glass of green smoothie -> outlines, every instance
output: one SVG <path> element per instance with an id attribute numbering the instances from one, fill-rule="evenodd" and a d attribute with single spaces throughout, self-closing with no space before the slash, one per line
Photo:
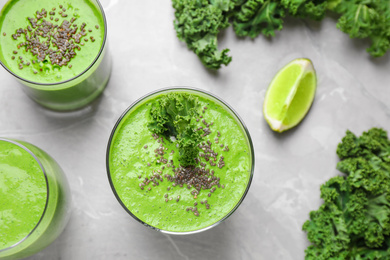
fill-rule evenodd
<path id="1" fill-rule="evenodd" d="M 111 71 L 111 59 L 107 49 L 107 27 L 105 15 L 99 0 L 42 0 L 38 1 L 24 0 L 0 0 L 0 64 L 21 83 L 23 89 L 27 95 L 41 105 L 50 109 L 62 111 L 76 110 L 89 104 L 102 93 L 108 82 Z"/>
<path id="2" fill-rule="evenodd" d="M 169 234 L 191 234 L 210 229 L 228 218 L 239 206 L 248 192 L 253 177 L 254 167 L 254 151 L 249 132 L 236 112 L 224 101 L 212 94 L 198 89 L 178 87 L 159 90 L 147 95 L 136 101 L 122 114 L 113 129 L 108 143 L 106 160 L 108 179 L 114 194 L 121 205 L 132 217 L 147 227 Z"/>
<path id="3" fill-rule="evenodd" d="M 29 143 L 22 141 L 0 138 L 0 255 L 0 259 L 20 259 L 31 255 L 43 249 L 56 239 L 64 229 L 70 215 L 70 211 L 71 197 L 69 187 L 65 176 L 59 165 L 55 161 L 52 157 L 37 147 Z"/>

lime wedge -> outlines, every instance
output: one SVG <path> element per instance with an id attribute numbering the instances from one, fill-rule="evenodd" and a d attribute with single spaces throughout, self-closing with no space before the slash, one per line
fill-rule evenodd
<path id="1" fill-rule="evenodd" d="M 299 58 L 292 61 L 282 68 L 275 76 L 270 84 L 266 93 L 263 107 L 263 111 L 265 119 L 273 131 L 282 132 L 296 126 L 305 116 L 310 108 L 314 98 L 316 89 L 316 74 L 311 60 L 304 58 Z"/>

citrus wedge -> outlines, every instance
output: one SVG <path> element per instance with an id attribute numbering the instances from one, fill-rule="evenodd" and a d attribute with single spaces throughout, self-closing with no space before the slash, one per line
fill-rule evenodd
<path id="1" fill-rule="evenodd" d="M 305 116 L 309 110 L 314 99 L 317 81 L 314 67 L 310 59 L 302 58 L 298 58 L 289 63 L 280 70 L 278 72 L 273 79 L 268 88 L 264 100 L 263 111 L 265 119 L 273 131 L 282 132 L 296 126 Z"/>

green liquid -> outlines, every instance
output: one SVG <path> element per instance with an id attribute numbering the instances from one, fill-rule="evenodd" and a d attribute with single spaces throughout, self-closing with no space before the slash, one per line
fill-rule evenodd
<path id="1" fill-rule="evenodd" d="M 139 103 L 128 112 L 121 121 L 113 136 L 109 152 L 109 169 L 111 181 L 118 196 L 127 209 L 138 219 L 158 229 L 174 232 L 186 232 L 203 229 L 216 223 L 230 213 L 240 202 L 246 191 L 251 178 L 252 157 L 249 142 L 241 126 L 228 110 L 219 103 L 203 95 L 197 96 L 202 107 L 207 107 L 206 113 L 199 112 L 208 123 L 214 122 L 210 129 L 212 133 L 206 137 L 205 141 L 210 140 L 213 150 L 218 153 L 218 160 L 222 154 L 226 165 L 222 168 L 211 166 L 207 163 L 206 169 L 215 170 L 214 176 L 220 177 L 220 184 L 226 186 L 218 188 L 209 196 L 210 190 L 201 190 L 196 200 L 191 193 L 192 189 L 186 187 L 174 186 L 166 178 L 156 186 L 148 185 L 142 190 L 139 186 L 146 176 L 150 178 L 153 171 L 163 171 L 160 175 L 169 174 L 173 175 L 172 169 L 165 164 L 157 162 L 154 151 L 160 144 L 152 137 L 152 133 L 147 128 L 149 117 L 150 104 L 161 96 L 160 94 Z M 165 157 L 168 161 L 173 160 L 173 164 L 178 166 L 178 150 L 175 143 L 164 140 L 167 151 Z M 195 216 L 192 211 L 187 211 L 188 206 L 193 208 L 196 201 L 199 215 Z M 228 145 L 230 151 L 223 151 L 221 144 Z M 205 200 L 210 205 L 210 209 L 206 209 L 205 204 L 199 203 Z M 165 194 L 172 199 L 166 202 Z M 217 136 L 219 139 L 218 144 L 214 143 Z M 199 126 L 204 126 L 200 119 Z M 180 196 L 179 202 L 175 201 Z M 174 150 L 174 154 L 169 153 Z"/>
<path id="2" fill-rule="evenodd" d="M 34 157 L 29 153 L 18 145 L 8 142 L 0 140 L 0 235 L 0 250 L 12 246 L 21 241 L 34 229 L 40 220 L 44 211 L 47 199 L 47 183 L 42 169 Z"/>
<path id="3" fill-rule="evenodd" d="M 97 57 L 103 44 L 104 36 L 104 21 L 101 13 L 91 1 L 86 0 L 10 0 L 3 8 L 0 14 L 0 61 L 12 72 L 23 79 L 38 83 L 51 83 L 62 82 L 73 78 L 83 73 L 92 63 Z M 86 23 L 86 36 L 82 36 L 81 42 L 85 45 L 80 47 L 80 50 L 75 50 L 76 56 L 71 59 L 67 66 L 52 65 L 48 55 L 44 61 L 32 63 L 38 59 L 30 51 L 26 52 L 25 47 L 17 48 L 19 44 L 26 41 L 24 34 L 15 41 L 11 36 L 20 28 L 24 29 L 31 25 L 27 17 L 37 18 L 36 11 L 41 11 L 43 7 L 47 12 L 46 21 L 60 25 L 64 19 L 70 21 L 72 17 L 77 18 L 74 23 L 80 27 L 83 22 Z M 62 17 L 60 13 L 60 4 L 66 9 L 67 17 Z M 22 69 L 19 68 L 20 62 L 19 56 L 23 57 L 24 64 Z M 56 8 L 55 15 L 51 15 L 52 8 Z M 90 37 L 93 37 L 96 41 L 92 42 Z M 40 41 L 46 41 L 42 37 Z M 19 52 L 16 54 L 12 53 L 15 51 Z M 13 55 L 16 59 L 11 59 Z M 58 18 L 58 22 L 54 21 Z M 88 39 L 87 43 L 84 39 Z M 50 48 L 56 49 L 54 46 Z M 30 65 L 26 65 L 29 61 Z M 53 20 L 49 19 L 52 16 Z M 42 21 L 41 19 L 38 24 Z"/>

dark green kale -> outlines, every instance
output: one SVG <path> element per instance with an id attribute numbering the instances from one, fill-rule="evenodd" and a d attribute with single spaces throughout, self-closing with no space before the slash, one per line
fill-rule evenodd
<path id="1" fill-rule="evenodd" d="M 341 161 L 337 164 L 337 168 L 346 175 L 332 178 L 321 186 L 321 197 L 324 201 L 319 209 L 310 213 L 310 219 L 304 223 L 303 230 L 307 232 L 307 236 L 311 244 L 305 251 L 307 260 L 357 259 L 384 260 L 390 259 L 390 142 L 385 131 L 377 128 L 373 128 L 357 137 L 349 131 L 338 146 L 337 153 Z"/>
<path id="2" fill-rule="evenodd" d="M 163 96 L 152 104 L 150 112 L 150 117 L 151 119 L 148 125 L 149 130 L 155 134 L 164 136 L 168 140 L 175 140 L 179 146 L 179 162 L 183 167 L 194 166 L 197 164 L 196 159 L 199 153 L 198 144 L 201 140 L 201 134 L 195 130 L 196 126 L 195 119 L 198 115 L 199 106 L 197 98 L 189 94 L 181 93 L 170 93 Z"/>
<path id="3" fill-rule="evenodd" d="M 321 20 L 324 18 L 327 8 L 328 4 L 327 0 L 281 0 L 281 5 L 287 10 L 289 14 L 295 17 L 306 18 L 308 18 L 314 20 Z"/>
<path id="4" fill-rule="evenodd" d="M 390 47 L 390 4 L 389 0 L 329 0 L 329 9 L 341 15 L 338 21 L 337 26 L 340 30 L 350 35 L 351 38 L 367 38 L 371 40 L 371 45 L 367 50 L 372 56 L 376 57 L 383 56 Z"/>
<path id="5" fill-rule="evenodd" d="M 231 0 L 216 0 L 212 1 L 206 0 L 172 0 L 173 6 L 175 10 L 175 18 L 174 25 L 179 39 L 187 44 L 188 48 L 195 52 L 206 67 L 213 69 L 219 69 L 223 65 L 228 65 L 232 59 L 231 57 L 227 55 L 229 49 L 219 50 L 218 49 L 217 37 L 221 30 L 230 26 L 226 13 L 233 7 Z"/>
<path id="6" fill-rule="evenodd" d="M 337 26 L 340 30 L 348 34 L 353 38 L 369 39 L 372 45 L 366 50 L 374 57 L 383 56 L 390 47 L 390 0 L 172 0 L 175 11 L 175 19 L 174 23 L 178 38 L 186 43 L 189 49 L 195 52 L 206 67 L 212 69 L 219 69 L 223 65 L 228 65 L 232 59 L 227 53 L 230 49 L 218 50 L 218 36 L 221 31 L 232 25 L 237 36 L 254 38 L 261 34 L 267 37 L 274 36 L 276 31 L 283 29 L 283 19 L 288 15 L 295 17 L 322 21 L 328 10 L 339 15 Z"/>
<path id="7" fill-rule="evenodd" d="M 279 2 L 272 0 L 249 0 L 242 4 L 239 10 L 235 13 L 233 23 L 234 29 L 236 34 L 241 37 L 246 36 L 253 38 L 257 37 L 261 33 L 266 36 L 275 36 L 275 30 L 282 30 L 283 19 L 285 12 Z"/>

